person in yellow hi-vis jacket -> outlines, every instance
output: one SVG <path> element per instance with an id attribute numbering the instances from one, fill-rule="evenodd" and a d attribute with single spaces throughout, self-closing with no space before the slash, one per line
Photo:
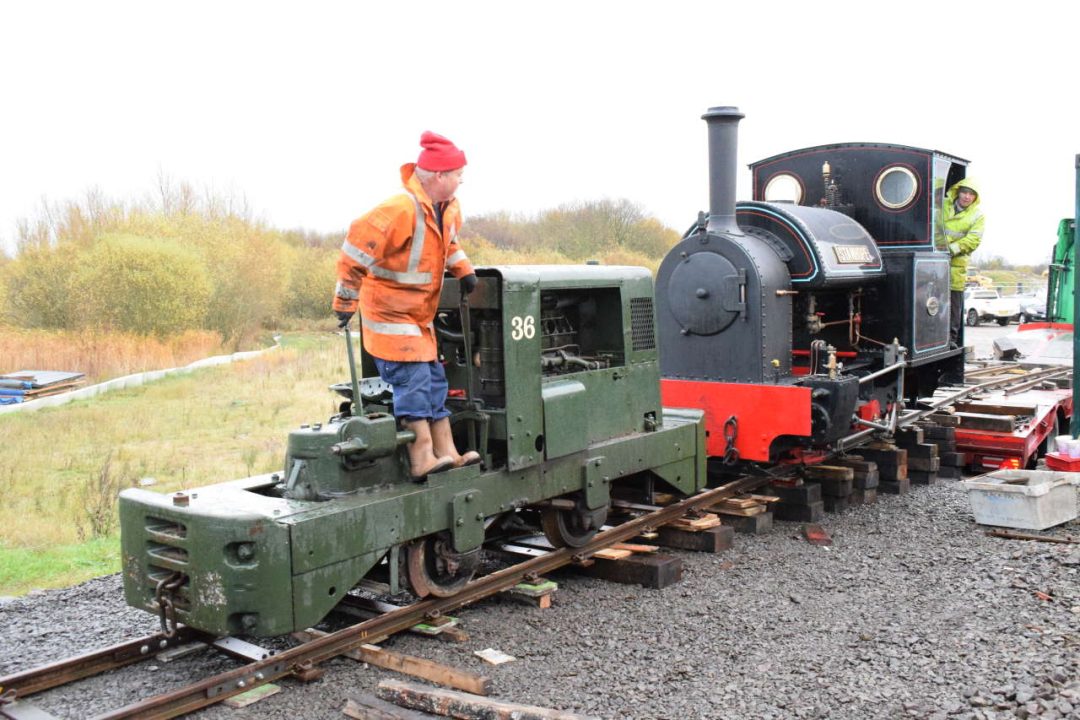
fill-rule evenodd
<path id="1" fill-rule="evenodd" d="M 337 265 L 338 280 L 332 306 L 344 328 L 359 307 L 364 349 L 372 355 L 381 378 L 394 388 L 394 414 L 417 438 L 408 446 L 411 474 L 416 481 L 424 480 L 428 474 L 481 462 L 476 450 L 460 454 L 454 445 L 446 402 L 448 388 L 445 372 L 438 357 L 434 326 L 445 269 L 458 279 L 467 293 L 477 286 L 476 274 L 457 237 L 462 220 L 456 195 L 466 163 L 465 154 L 446 138 L 433 132 L 423 132 L 420 143 L 423 148 L 416 163 L 403 164 L 400 171 L 404 190 L 351 223 Z"/>
<path id="2" fill-rule="evenodd" d="M 964 291 L 969 257 L 978 248 L 983 236 L 985 217 L 980 207 L 980 197 L 977 184 L 970 176 L 956 183 L 946 191 L 942 210 L 944 241 L 950 256 L 950 341 L 959 346 L 964 310 Z"/>

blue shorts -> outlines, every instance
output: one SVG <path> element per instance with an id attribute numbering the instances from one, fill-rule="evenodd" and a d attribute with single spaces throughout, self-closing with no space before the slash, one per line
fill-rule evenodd
<path id="1" fill-rule="evenodd" d="M 439 361 L 423 362 L 397 362 L 373 358 L 381 379 L 392 385 L 394 397 L 394 414 L 396 418 L 411 420 L 424 418 L 438 420 L 451 414 L 445 407 L 448 390 L 448 386 L 443 365 Z"/>

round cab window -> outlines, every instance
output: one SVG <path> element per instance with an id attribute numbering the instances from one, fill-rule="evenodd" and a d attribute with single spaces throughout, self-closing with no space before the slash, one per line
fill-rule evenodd
<path id="1" fill-rule="evenodd" d="M 914 200 L 918 189 L 918 182 L 913 172 L 906 167 L 894 166 L 887 169 L 879 175 L 876 183 L 875 192 L 877 200 L 886 207 L 892 209 L 899 209 L 907 206 Z"/>
<path id="2" fill-rule="evenodd" d="M 802 184 L 796 176 L 788 173 L 780 173 L 769 180 L 765 186 L 764 195 L 764 200 L 768 202 L 787 202 L 799 204 L 802 198 Z"/>

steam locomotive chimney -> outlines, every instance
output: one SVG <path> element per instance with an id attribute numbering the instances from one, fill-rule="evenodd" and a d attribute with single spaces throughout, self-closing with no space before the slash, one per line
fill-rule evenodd
<path id="1" fill-rule="evenodd" d="M 707 229 L 708 233 L 729 233 L 740 234 L 735 218 L 735 204 L 737 161 L 737 135 L 738 123 L 745 116 L 735 107 L 731 106 L 712 107 L 701 117 L 708 123 L 709 156 L 710 208 Z"/>

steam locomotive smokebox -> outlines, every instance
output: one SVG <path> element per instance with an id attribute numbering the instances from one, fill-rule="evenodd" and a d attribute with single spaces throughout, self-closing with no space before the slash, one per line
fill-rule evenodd
<path id="1" fill-rule="evenodd" d="M 762 382 L 771 380 L 777 371 L 784 374 L 790 373 L 791 299 L 777 294 L 770 289 L 789 285 L 787 270 L 775 251 L 758 236 L 724 232 L 715 235 L 703 232 L 685 239 L 670 252 L 658 272 L 657 297 L 661 367 L 667 377 L 735 382 Z M 771 364 L 774 357 L 780 364 L 779 368 Z"/>

